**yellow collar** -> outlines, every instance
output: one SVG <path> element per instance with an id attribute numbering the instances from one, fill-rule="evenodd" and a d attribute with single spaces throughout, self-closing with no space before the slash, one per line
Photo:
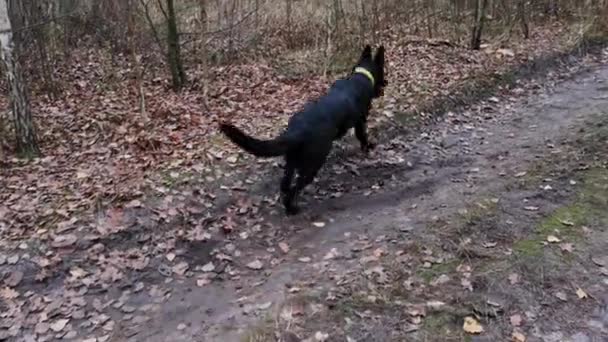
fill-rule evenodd
<path id="1" fill-rule="evenodd" d="M 360 67 L 356 67 L 354 70 L 354 73 L 357 73 L 365 75 L 371 82 L 372 84 L 373 87 L 375 83 L 375 80 L 371 72 L 364 68 Z"/>

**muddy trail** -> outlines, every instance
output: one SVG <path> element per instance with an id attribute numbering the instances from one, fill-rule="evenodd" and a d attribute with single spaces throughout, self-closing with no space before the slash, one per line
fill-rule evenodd
<path id="1" fill-rule="evenodd" d="M 352 148 L 342 153 L 345 160 L 330 162 L 313 187 L 306 193 L 301 216 L 286 219 L 275 206 L 260 211 L 265 225 L 249 232 L 257 237 L 214 246 L 235 269 L 211 263 L 203 270 L 218 277 L 195 288 L 191 281 L 172 281 L 170 293 L 144 327 L 112 340 L 157 341 L 246 341 L 301 340 L 320 341 L 465 340 L 508 339 L 532 341 L 608 341 L 608 280 L 606 273 L 606 216 L 575 201 L 582 195 L 596 199 L 590 206 L 605 204 L 608 172 L 601 163 L 606 154 L 606 135 L 601 135 L 608 113 L 608 67 L 597 65 L 588 71 L 530 95 L 490 99 L 461 113 L 445 115 L 443 121 L 411 136 L 377 137 L 382 158 L 361 156 Z M 254 196 L 256 191 L 271 195 L 278 177 L 275 171 L 256 188 L 240 196 Z M 181 256 L 196 258 L 204 253 L 192 246 Z M 348 161 L 354 158 L 365 159 L 354 167 Z M 555 228 L 545 221 L 560 221 Z M 462 322 L 472 323 L 463 330 Z M 568 212 L 574 204 L 578 211 Z"/>
<path id="2" fill-rule="evenodd" d="M 605 165 L 608 152 L 608 66 L 595 62 L 564 80 L 558 76 L 545 80 L 547 84 L 524 84 L 455 113 L 445 113 L 437 123 L 407 132 L 399 124 L 377 126 L 370 135 L 379 146 L 368 156 L 362 155 L 353 136 L 340 143 L 312 187 L 302 196 L 302 214 L 287 218 L 276 204 L 276 190 L 281 171 L 275 160 L 258 162 L 253 168 L 233 170 L 234 185 L 218 184 L 224 195 L 216 200 L 218 213 L 230 206 L 246 208 L 234 222 L 203 215 L 204 208 L 194 208 L 201 217 L 197 228 L 186 222 L 158 224 L 145 209 L 132 208 L 128 215 L 99 217 L 122 228 L 107 240 L 52 241 L 61 252 L 53 258 L 58 271 L 48 279 L 37 273 L 43 256 L 37 241 L 23 242 L 17 250 L 0 253 L 1 288 L 0 341 L 261 341 L 475 341 L 498 340 L 531 341 L 608 341 L 608 172 Z M 194 230 L 216 224 L 229 230 L 204 236 L 197 243 L 183 238 Z M 198 206 L 206 195 L 189 190 Z"/>

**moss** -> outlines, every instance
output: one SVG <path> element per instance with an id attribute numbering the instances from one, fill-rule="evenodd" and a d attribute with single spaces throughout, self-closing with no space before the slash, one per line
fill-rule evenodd
<path id="1" fill-rule="evenodd" d="M 582 179 L 582 184 L 578 194 L 575 200 L 572 204 L 555 210 L 552 214 L 541 221 L 537 226 L 534 233 L 526 239 L 518 241 L 514 246 L 514 250 L 518 256 L 532 257 L 539 256 L 543 253 L 543 248 L 542 241 L 545 241 L 548 235 L 554 235 L 565 241 L 572 242 L 576 242 L 582 238 L 582 232 L 581 227 L 587 225 L 596 225 L 599 223 L 605 225 L 608 221 L 608 211 L 605 210 L 608 206 L 608 170 L 601 168 L 595 168 L 584 172 Z"/>
<path id="2" fill-rule="evenodd" d="M 439 264 L 435 264 L 430 267 L 426 269 L 422 269 L 418 271 L 418 276 L 425 280 L 425 281 L 429 282 L 443 274 L 447 274 L 451 273 L 455 270 L 459 263 L 457 260 L 452 260 Z"/>
<path id="3" fill-rule="evenodd" d="M 498 208 L 498 202 L 494 202 L 488 199 L 486 199 L 475 203 L 475 205 L 469 207 L 466 211 L 459 213 L 460 219 L 462 225 L 475 225 L 492 216 L 495 215 Z"/>
<path id="4" fill-rule="evenodd" d="M 449 332 L 449 327 L 453 319 L 453 318 L 449 313 L 445 312 L 441 312 L 427 316 L 423 321 L 423 331 L 430 333 L 435 336 L 439 335 L 443 335 Z"/>
<path id="5" fill-rule="evenodd" d="M 272 342 L 276 341 L 275 332 L 273 321 L 269 314 L 264 319 L 260 320 L 258 324 L 250 328 L 243 334 L 241 338 L 241 342 Z"/>

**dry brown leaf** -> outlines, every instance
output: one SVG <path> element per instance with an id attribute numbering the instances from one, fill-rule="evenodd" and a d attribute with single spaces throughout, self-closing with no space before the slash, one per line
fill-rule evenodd
<path id="1" fill-rule="evenodd" d="M 474 318 L 470 317 L 465 317 L 463 326 L 463 330 L 468 333 L 471 334 L 479 334 L 483 332 L 484 330 L 483 326 L 476 320 Z"/>
<path id="2" fill-rule="evenodd" d="M 517 327 L 521 326 L 522 322 L 522 318 L 521 315 L 517 314 L 510 316 L 510 322 L 512 326 Z"/>
<path id="3" fill-rule="evenodd" d="M 559 299 L 563 301 L 567 301 L 567 296 L 564 292 L 560 291 L 559 291 L 555 293 L 555 296 Z"/>
<path id="4" fill-rule="evenodd" d="M 54 331 L 55 332 L 59 332 L 63 330 L 69 321 L 69 319 L 59 319 L 54 322 L 50 324 L 50 329 Z"/>
<path id="5" fill-rule="evenodd" d="M 57 248 L 64 248 L 73 245 L 78 239 L 76 235 L 72 234 L 67 234 L 65 235 L 59 235 L 55 237 L 51 244 L 52 247 Z"/>
<path id="6" fill-rule="evenodd" d="M 22 280 L 24 275 L 23 272 L 19 271 L 14 271 L 10 273 L 8 277 L 4 279 L 4 282 L 7 286 L 12 287 L 16 287 Z"/>
<path id="7" fill-rule="evenodd" d="M 512 342 L 526 342 L 526 338 L 524 334 L 520 332 L 514 331 L 512 334 Z"/>
<path id="8" fill-rule="evenodd" d="M 564 243 L 560 244 L 560 249 L 565 252 L 572 253 L 574 249 L 574 247 L 572 243 Z"/>
<path id="9" fill-rule="evenodd" d="M 0 289 L 0 297 L 5 299 L 10 300 L 18 298 L 20 294 L 15 290 L 11 288 L 7 287 L 3 287 L 5 288 Z"/>
<path id="10" fill-rule="evenodd" d="M 576 293 L 579 299 L 583 299 L 588 298 L 588 294 L 583 290 L 580 288 L 579 287 L 576 291 Z"/>
<path id="11" fill-rule="evenodd" d="M 595 256 L 590 259 L 598 266 L 603 267 L 608 267 L 608 256 Z"/>
<path id="12" fill-rule="evenodd" d="M 189 268 L 189 264 L 186 262 L 180 262 L 179 264 L 175 265 L 172 269 L 173 272 L 178 275 L 183 276 Z"/>
<path id="13" fill-rule="evenodd" d="M 516 273 L 511 273 L 508 277 L 509 283 L 512 285 L 514 285 L 518 283 L 520 278 L 518 274 Z"/>
<path id="14" fill-rule="evenodd" d="M 287 254 L 289 252 L 290 248 L 288 244 L 284 242 L 280 242 L 278 245 L 281 251 L 285 254 Z"/>
<path id="15" fill-rule="evenodd" d="M 166 258 L 169 262 L 173 262 L 176 257 L 177 256 L 173 253 L 168 253 L 167 255 L 166 253 Z"/>
<path id="16" fill-rule="evenodd" d="M 263 263 L 259 260 L 257 259 L 247 264 L 247 267 L 250 269 L 255 270 L 259 270 L 263 268 Z"/>
<path id="17" fill-rule="evenodd" d="M 215 264 L 214 266 L 213 262 L 208 262 L 208 263 L 202 266 L 201 270 L 206 273 L 211 272 L 215 270 Z"/>
<path id="18" fill-rule="evenodd" d="M 196 280 L 196 283 L 198 287 L 203 287 L 211 283 L 211 280 L 207 278 L 200 278 Z"/>

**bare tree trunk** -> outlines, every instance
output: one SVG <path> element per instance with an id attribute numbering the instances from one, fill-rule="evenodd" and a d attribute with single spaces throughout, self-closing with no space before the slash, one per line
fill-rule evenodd
<path id="1" fill-rule="evenodd" d="M 209 75 L 209 62 L 207 46 L 207 33 L 209 29 L 208 20 L 207 4 L 207 0 L 199 0 L 200 12 L 200 22 L 199 22 L 201 34 L 201 52 L 200 52 L 202 60 L 203 76 L 203 106 L 207 111 L 208 107 L 208 103 Z M 256 7 L 257 5 L 257 0 L 256 1 Z"/>
<path id="2" fill-rule="evenodd" d="M 517 10 L 521 27 L 522 29 L 522 33 L 525 39 L 529 39 L 529 27 L 526 12 L 526 8 L 525 6 L 526 0 L 519 0 L 517 6 L 518 6 Z"/>
<path id="3" fill-rule="evenodd" d="M 18 59 L 14 57 L 12 28 L 8 10 L 7 0 L 0 0 L 0 54 L 5 67 L 6 74 L 10 90 L 11 105 L 13 117 L 13 124 L 15 129 L 16 147 L 17 152 L 24 156 L 36 156 L 40 154 L 36 133 L 31 113 L 30 105 L 26 88 L 24 83 L 20 66 Z"/>
<path id="4" fill-rule="evenodd" d="M 181 59 L 181 55 L 178 31 L 177 28 L 177 21 L 174 6 L 174 0 L 166 0 L 167 8 L 166 14 L 167 26 L 168 54 L 168 60 L 172 76 L 172 82 L 174 91 L 180 90 L 185 84 L 187 82 Z"/>
<path id="5" fill-rule="evenodd" d="M 286 0 L 286 16 L 287 28 L 289 29 L 291 26 L 292 8 L 292 0 Z"/>
<path id="6" fill-rule="evenodd" d="M 471 43 L 470 47 L 474 50 L 479 50 L 481 45 L 481 38 L 484 24 L 485 20 L 485 13 L 488 4 L 488 0 L 476 0 L 475 13 L 475 20 L 474 25 L 472 30 Z"/>

